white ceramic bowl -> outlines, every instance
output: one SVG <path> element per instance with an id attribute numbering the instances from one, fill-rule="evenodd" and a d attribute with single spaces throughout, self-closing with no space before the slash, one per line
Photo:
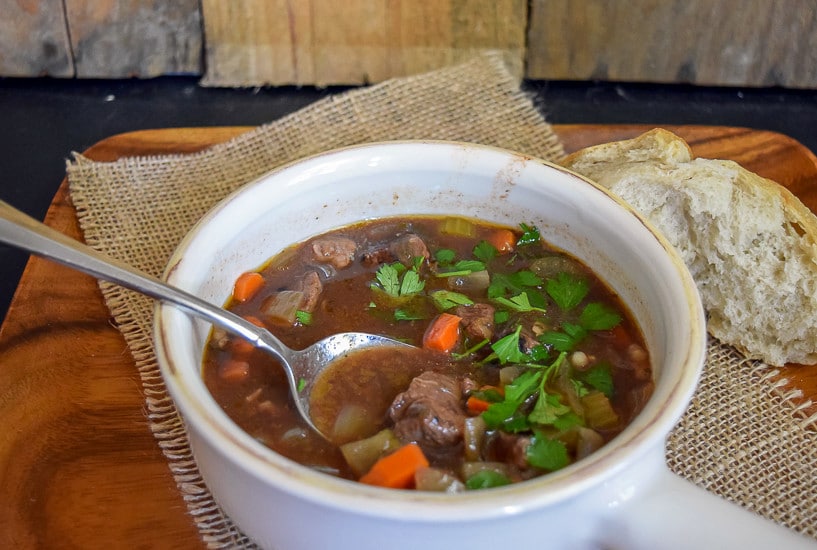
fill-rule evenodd
<path id="1" fill-rule="evenodd" d="M 264 547 L 276 549 L 469 549 L 542 546 L 553 548 L 655 544 L 663 548 L 674 546 L 664 535 L 666 520 L 659 511 L 664 504 L 692 499 L 691 509 L 701 510 L 700 500 L 743 515 L 736 506 L 727 505 L 666 472 L 663 458 L 665 437 L 684 410 L 695 387 L 704 358 L 706 337 L 702 308 L 692 278 L 670 245 L 633 211 L 599 187 L 563 169 L 523 155 L 471 144 L 434 142 L 395 142 L 360 146 L 326 153 L 285 166 L 240 189 L 207 215 L 183 241 L 168 266 L 167 281 L 217 304 L 225 303 L 237 274 L 257 267 L 286 246 L 338 226 L 376 217 L 410 214 L 459 214 L 512 225 L 522 222 L 537 225 L 545 239 L 583 259 L 624 298 L 643 330 L 655 369 L 655 393 L 641 414 L 612 442 L 588 458 L 555 473 L 508 487 L 454 495 L 379 489 L 327 476 L 284 459 L 240 430 L 211 398 L 200 377 L 202 353 L 209 327 L 171 306 L 157 306 L 155 346 L 166 383 L 187 425 L 197 464 L 215 498 L 242 529 Z M 682 547 L 691 542 L 696 533 L 684 532 Z M 667 489 L 676 492 L 672 499 L 662 496 Z"/>

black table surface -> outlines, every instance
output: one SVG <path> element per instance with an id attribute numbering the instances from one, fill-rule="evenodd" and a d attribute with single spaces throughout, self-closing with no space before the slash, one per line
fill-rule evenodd
<path id="1" fill-rule="evenodd" d="M 100 81 L 96 80 L 0 79 L 0 199 L 41 220 L 65 174 L 65 161 L 74 150 L 78 152 L 111 135 L 142 129 L 182 127 L 256 125 L 272 121 L 331 94 L 340 93 L 346 88 L 285 87 L 246 89 L 221 89 L 200 87 L 196 78 L 179 76 L 145 80 Z M 555 124 L 592 123 L 692 124 L 738 126 L 770 130 L 789 135 L 817 152 L 817 90 L 804 90 L 724 88 L 600 82 L 557 82 L 527 81 L 523 85 L 548 121 Z M 4 318 L 29 255 L 0 243 L 0 319 Z"/>

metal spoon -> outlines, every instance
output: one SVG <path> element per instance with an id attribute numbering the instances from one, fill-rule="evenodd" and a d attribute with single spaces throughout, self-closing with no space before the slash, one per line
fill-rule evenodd
<path id="1" fill-rule="evenodd" d="M 166 283 L 127 264 L 103 254 L 47 226 L 0 200 L 0 241 L 52 260 L 93 276 L 122 286 L 159 300 L 171 303 L 194 315 L 245 339 L 276 358 L 284 368 L 296 407 L 305 421 L 315 432 L 330 440 L 313 422 L 310 415 L 310 394 L 316 379 L 332 362 L 351 352 L 367 348 L 387 346 L 412 347 L 402 342 L 373 334 L 351 332 L 332 335 L 302 350 L 292 350 L 270 332 L 247 321 L 240 316 Z"/>

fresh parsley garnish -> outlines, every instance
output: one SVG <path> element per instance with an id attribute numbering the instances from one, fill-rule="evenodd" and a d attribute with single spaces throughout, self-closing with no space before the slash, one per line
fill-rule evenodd
<path id="1" fill-rule="evenodd" d="M 390 264 L 384 264 L 379 267 L 375 276 L 377 281 L 384 292 L 390 296 L 395 297 L 403 297 L 413 295 L 418 293 L 424 289 L 425 283 L 421 279 L 415 265 L 412 269 L 407 269 L 398 262 Z"/>
<path id="2" fill-rule="evenodd" d="M 614 386 L 612 376 L 612 368 L 610 364 L 606 362 L 600 362 L 586 371 L 577 373 L 574 377 L 578 382 L 585 384 L 605 394 L 608 398 L 612 397 L 614 390 Z M 585 388 L 585 395 L 587 391 Z"/>
<path id="3" fill-rule="evenodd" d="M 562 331 L 548 331 L 539 336 L 538 340 L 544 344 L 549 345 L 558 351 L 563 352 L 569 351 L 575 348 L 587 335 L 587 330 L 580 325 L 565 322 L 561 326 Z"/>
<path id="4" fill-rule="evenodd" d="M 445 290 L 439 290 L 431 293 L 430 297 L 437 308 L 444 311 L 460 305 L 473 305 L 474 303 L 472 299 L 465 295 L 457 292 Z"/>
<path id="5" fill-rule="evenodd" d="M 526 455 L 528 463 L 535 467 L 550 471 L 554 471 L 562 468 L 568 465 L 570 461 L 568 453 L 565 444 L 558 440 L 549 438 L 539 431 L 535 431 L 535 434 L 531 442 L 526 451 Z"/>
<path id="6" fill-rule="evenodd" d="M 588 283 L 583 279 L 578 278 L 565 272 L 560 272 L 555 279 L 549 279 L 546 284 L 546 292 L 563 311 L 568 311 L 574 308 L 581 303 L 589 291 Z"/>
<path id="7" fill-rule="evenodd" d="M 579 320 L 580 325 L 588 330 L 608 330 L 613 328 L 619 324 L 622 320 L 621 316 L 610 307 L 602 303 L 590 302 L 584 309 L 580 315 Z"/>
<path id="8" fill-rule="evenodd" d="M 301 324 L 307 326 L 311 324 L 313 318 L 312 313 L 305 311 L 301 310 L 297 310 L 295 314 L 296 321 Z"/>
<path id="9" fill-rule="evenodd" d="M 510 298 L 506 298 L 501 296 L 494 298 L 494 301 L 499 304 L 504 306 L 509 309 L 518 312 L 523 312 L 538 311 L 546 313 L 545 309 L 541 307 L 536 307 L 531 304 L 530 299 L 530 295 L 526 292 L 521 292 L 521 293 Z"/>
<path id="10" fill-rule="evenodd" d="M 483 262 L 476 260 L 461 260 L 447 267 L 445 271 L 441 271 L 436 274 L 437 277 L 465 276 L 477 272 L 483 271 L 487 268 Z"/>
<path id="11" fill-rule="evenodd" d="M 425 283 L 421 280 L 417 271 L 413 269 L 406 272 L 403 277 L 399 292 L 400 296 L 406 296 L 418 293 L 424 289 Z"/>
<path id="12" fill-rule="evenodd" d="M 520 246 L 528 244 L 533 244 L 539 242 L 541 238 L 539 230 L 534 226 L 530 226 L 524 223 L 521 223 L 520 226 L 523 232 L 517 242 L 517 246 Z"/>
<path id="13" fill-rule="evenodd" d="M 448 265 L 454 262 L 456 255 L 455 251 L 450 249 L 439 249 L 433 254 L 437 262 L 442 265 Z"/>
<path id="14" fill-rule="evenodd" d="M 531 288 L 535 288 L 545 283 L 542 279 L 529 270 L 521 270 L 510 274 L 496 273 L 492 275 L 490 284 L 487 292 L 489 298 L 494 298 L 511 294 L 517 294 Z"/>
<path id="15" fill-rule="evenodd" d="M 486 359 L 491 359 L 495 358 L 499 360 L 500 364 L 513 363 L 523 363 L 528 362 L 528 357 L 520 350 L 520 336 L 522 327 L 519 325 L 514 332 L 507 335 L 493 343 L 491 347 L 494 353 Z"/>
<path id="16" fill-rule="evenodd" d="M 429 317 L 423 313 L 404 308 L 398 308 L 394 310 L 394 319 L 397 321 L 404 321 L 423 320 Z"/>
<path id="17" fill-rule="evenodd" d="M 502 486 L 510 484 L 512 482 L 506 476 L 494 470 L 490 470 L 486 469 L 479 472 L 468 478 L 465 483 L 466 488 L 470 490 L 486 489 L 489 488 Z"/>
<path id="18" fill-rule="evenodd" d="M 486 241 L 482 240 L 473 248 L 472 252 L 474 257 L 486 263 L 490 262 L 493 259 L 498 255 L 498 251 L 493 245 Z"/>

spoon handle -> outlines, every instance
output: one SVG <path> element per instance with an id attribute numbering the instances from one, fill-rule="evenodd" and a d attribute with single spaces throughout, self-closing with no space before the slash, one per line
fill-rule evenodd
<path id="1" fill-rule="evenodd" d="M 280 358 L 283 344 L 268 332 L 236 315 L 187 292 L 169 285 L 156 278 L 112 257 L 103 254 L 51 228 L 0 200 L 0 241 L 57 262 L 100 279 L 114 283 L 162 301 L 170 302 L 186 311 L 275 353 Z M 275 344 L 280 344 L 280 350 L 270 346 L 270 340 Z"/>

